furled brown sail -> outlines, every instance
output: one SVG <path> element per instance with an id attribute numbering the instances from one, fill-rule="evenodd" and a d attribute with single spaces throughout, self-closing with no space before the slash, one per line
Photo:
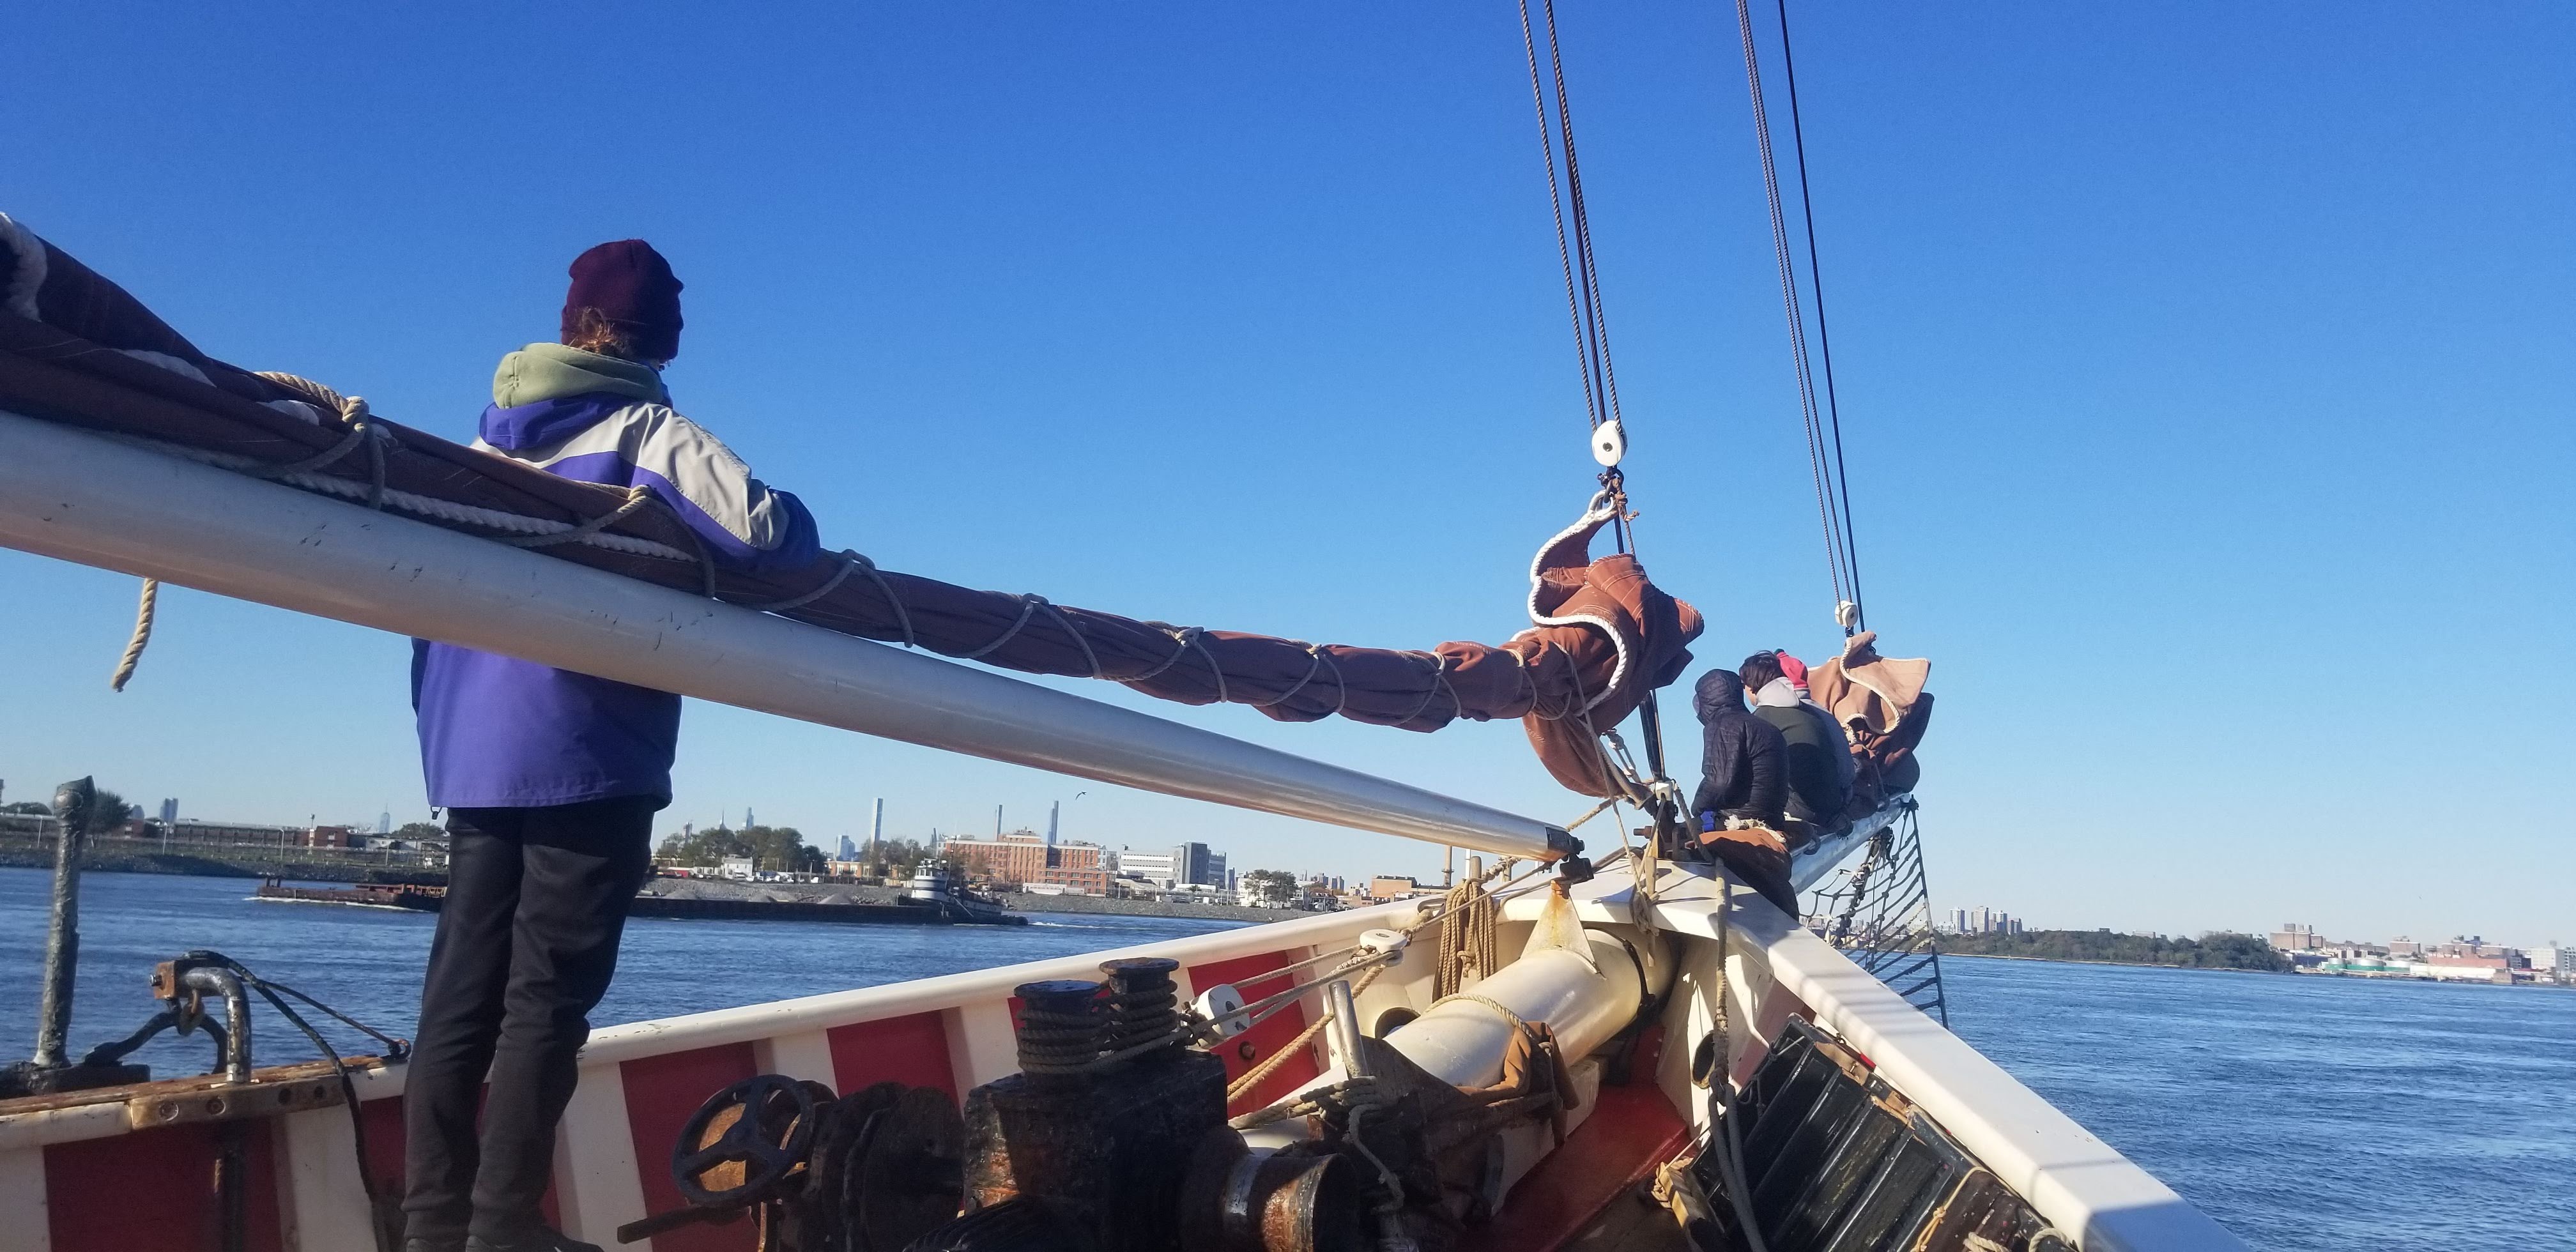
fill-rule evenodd
<path id="1" fill-rule="evenodd" d="M 1687 646 L 1703 629 L 1698 612 L 1654 586 L 1632 555 L 1589 559 L 1589 543 L 1617 506 L 1599 498 L 1575 525 L 1551 539 L 1532 564 L 1531 627 L 1500 645 L 1450 641 L 1426 652 L 1377 649 L 1168 625 L 879 569 L 853 552 L 829 556 L 804 569 L 760 575 L 717 568 L 699 555 L 687 526 L 661 509 L 631 507 L 606 526 L 591 526 L 629 503 L 625 492 L 561 478 L 339 405 L 330 396 L 215 361 L 114 283 L 0 215 L 0 405 L 35 417 L 159 443 L 245 471 L 330 488 L 449 528 L 529 543 L 528 525 L 555 530 L 545 553 L 840 631 L 1024 672 L 1103 678 L 1182 704 L 1241 703 L 1286 722 L 1335 716 L 1424 732 L 1461 718 L 1522 717 L 1541 760 L 1563 785 L 1592 796 L 1613 791 L 1597 739 L 1689 664 Z M 626 540 L 615 547 L 580 541 L 576 528 Z"/>

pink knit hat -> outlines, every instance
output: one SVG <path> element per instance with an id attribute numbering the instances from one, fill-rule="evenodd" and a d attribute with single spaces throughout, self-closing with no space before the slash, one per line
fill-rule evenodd
<path id="1" fill-rule="evenodd" d="M 1799 659 L 1783 650 L 1775 651 L 1784 676 L 1797 688 L 1802 691 L 1808 689 L 1807 677 L 1808 667 Z"/>

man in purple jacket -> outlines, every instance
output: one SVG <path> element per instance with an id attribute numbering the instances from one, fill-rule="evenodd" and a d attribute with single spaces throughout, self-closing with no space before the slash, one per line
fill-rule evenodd
<path id="1" fill-rule="evenodd" d="M 425 976 L 416 1042 L 406 1080 L 405 1252 L 597 1252 L 542 1226 L 540 1206 L 551 1171 L 555 1129 L 576 1083 L 575 1056 L 590 1032 L 586 1015 L 609 987 L 628 905 L 649 874 L 652 816 L 669 803 L 681 697 L 470 649 L 416 640 L 411 679 L 429 801 L 449 810 L 450 878 Z M 570 478 L 625 488 L 643 484 L 696 530 L 714 558 L 734 568 L 789 568 L 818 555 L 813 519 L 793 496 L 768 489 L 719 441 L 671 409 L 660 369 L 678 353 L 680 284 L 663 258 L 642 240 L 595 246 L 573 262 L 560 344 L 533 344 L 502 359 L 476 447 Z"/>

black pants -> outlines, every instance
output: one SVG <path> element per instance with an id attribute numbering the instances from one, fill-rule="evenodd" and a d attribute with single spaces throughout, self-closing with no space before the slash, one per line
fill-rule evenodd
<path id="1" fill-rule="evenodd" d="M 576 1084 L 576 1054 L 590 1033 L 586 1015 L 610 986 L 628 905 L 649 874 L 651 817 L 664 803 L 656 797 L 624 797 L 554 807 L 450 810 L 450 875 L 424 982 L 419 1022 L 405 1086 L 407 1238 L 454 1242 L 470 1232 L 498 1241 L 522 1239 L 537 1223 L 550 1174 L 556 1126 Z M 490 1087 L 478 1141 L 476 1106 L 488 1071 Z"/>

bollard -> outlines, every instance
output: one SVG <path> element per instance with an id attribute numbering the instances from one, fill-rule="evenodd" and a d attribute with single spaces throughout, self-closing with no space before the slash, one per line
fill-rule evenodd
<path id="1" fill-rule="evenodd" d="M 86 777 L 63 784 L 56 789 L 53 805 L 59 831 L 36 1049 L 32 1064 L 38 1070 L 62 1069 L 69 1064 L 66 1051 L 78 957 L 78 918 L 80 865 L 96 794 L 93 779 Z"/>
<path id="2" fill-rule="evenodd" d="M 97 1064 L 71 1062 L 67 1048 L 78 960 L 79 876 L 96 800 L 93 779 L 85 777 L 57 787 L 53 806 L 59 831 L 46 953 L 41 986 L 36 1046 L 33 1060 L 0 1066 L 0 1098 L 148 1081 L 148 1067 L 104 1060 Z"/>

